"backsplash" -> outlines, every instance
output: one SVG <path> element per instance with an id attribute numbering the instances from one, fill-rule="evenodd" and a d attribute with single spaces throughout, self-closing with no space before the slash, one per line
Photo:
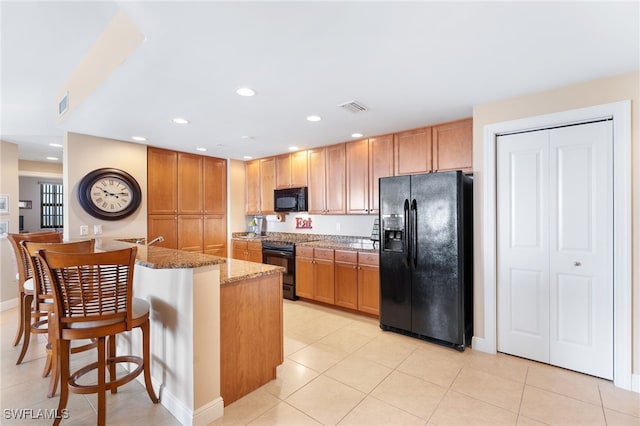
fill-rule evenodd
<path id="1" fill-rule="evenodd" d="M 283 222 L 277 222 L 277 215 L 267 215 L 267 232 L 276 232 L 310 234 L 331 235 L 356 236 L 366 238 L 370 238 L 373 225 L 377 215 L 309 215 L 305 213 L 290 213 L 281 216 L 285 217 Z M 301 218 L 305 220 L 311 219 L 310 228 L 300 229 L 296 229 L 296 218 Z M 253 216 L 246 216 L 247 225 Z"/>

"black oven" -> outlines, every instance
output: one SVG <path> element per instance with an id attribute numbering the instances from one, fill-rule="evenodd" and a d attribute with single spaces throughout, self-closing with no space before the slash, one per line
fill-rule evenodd
<path id="1" fill-rule="evenodd" d="M 283 297 L 290 300 L 296 300 L 297 298 L 295 291 L 295 246 L 293 242 L 279 241 L 263 241 L 262 245 L 263 263 L 279 266 L 285 268 L 283 275 Z"/>

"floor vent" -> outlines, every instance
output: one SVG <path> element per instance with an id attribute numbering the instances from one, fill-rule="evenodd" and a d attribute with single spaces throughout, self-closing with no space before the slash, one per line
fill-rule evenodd
<path id="1" fill-rule="evenodd" d="M 340 107 L 344 109 L 353 113 L 357 113 L 361 112 L 368 111 L 368 108 L 360 103 L 356 101 L 348 101 L 348 102 L 341 104 L 337 105 Z"/>

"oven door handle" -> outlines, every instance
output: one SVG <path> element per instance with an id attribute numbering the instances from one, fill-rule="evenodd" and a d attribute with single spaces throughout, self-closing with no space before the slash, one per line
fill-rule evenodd
<path id="1" fill-rule="evenodd" d="M 293 252 L 288 252 L 275 250 L 263 249 L 262 251 L 263 255 L 277 255 L 288 258 L 293 258 L 294 256 Z"/>

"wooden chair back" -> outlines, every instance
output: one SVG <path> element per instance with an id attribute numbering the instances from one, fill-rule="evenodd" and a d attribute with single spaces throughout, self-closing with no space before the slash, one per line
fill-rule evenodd
<path id="1" fill-rule="evenodd" d="M 25 281 L 32 277 L 33 274 L 27 253 L 20 244 L 21 241 L 28 241 L 52 243 L 61 243 L 63 235 L 54 231 L 43 231 L 45 232 L 22 233 L 9 233 L 7 237 L 10 242 L 18 268 L 18 285 L 22 293 L 22 286 Z"/>
<path id="2" fill-rule="evenodd" d="M 22 240 L 20 243 L 27 255 L 31 270 L 33 271 L 34 285 L 34 301 L 35 305 L 34 310 L 41 311 L 40 302 L 54 298 L 54 292 L 45 270 L 36 253 L 40 250 L 45 250 L 54 251 L 60 253 L 90 253 L 94 252 L 95 244 L 95 239 L 64 243 L 45 243 L 33 241 Z"/>
<path id="3" fill-rule="evenodd" d="M 38 250 L 38 256 L 45 267 L 55 295 L 54 301 L 58 327 L 59 338 L 69 339 L 75 338 L 98 337 L 102 335 L 112 335 L 132 328 L 132 300 L 133 275 L 137 246 L 126 249 L 106 252 L 88 253 L 62 253 L 46 250 Z"/>

